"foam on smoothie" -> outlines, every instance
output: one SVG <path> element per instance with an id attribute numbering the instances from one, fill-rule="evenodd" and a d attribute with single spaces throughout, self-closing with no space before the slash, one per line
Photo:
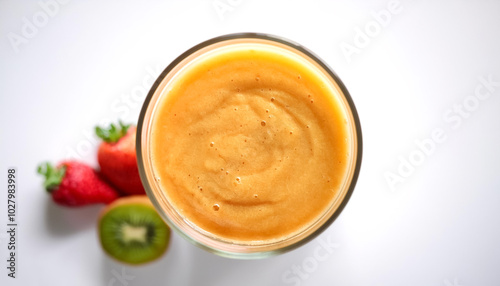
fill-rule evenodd
<path id="1" fill-rule="evenodd" d="M 294 234 L 307 227 L 327 210 L 342 187 L 349 163 L 348 152 L 350 141 L 346 113 L 324 75 L 320 74 L 313 65 L 287 51 L 258 44 L 246 44 L 211 53 L 189 65 L 179 74 L 164 93 L 153 118 L 151 129 L 151 158 L 154 172 L 160 186 L 176 209 L 184 218 L 201 229 L 224 240 L 242 242 L 279 240 Z"/>

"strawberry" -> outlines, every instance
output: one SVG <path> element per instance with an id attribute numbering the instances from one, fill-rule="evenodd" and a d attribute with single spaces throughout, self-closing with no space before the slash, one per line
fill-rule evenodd
<path id="1" fill-rule="evenodd" d="M 96 133 L 103 141 L 99 147 L 98 152 L 98 162 L 101 168 L 101 173 L 109 182 L 126 195 L 132 195 L 145 194 L 138 170 L 135 145 L 136 133 L 136 126 L 124 125 L 121 121 L 118 126 L 111 124 L 109 129 L 104 129 L 96 126 Z"/>
<path id="2" fill-rule="evenodd" d="M 99 177 L 98 173 L 92 168 L 82 163 L 74 161 L 64 161 L 55 168 L 50 163 L 41 164 L 38 168 L 37 172 L 45 177 L 44 186 L 48 192 L 52 194 L 53 200 L 60 205 L 69 206 L 81 206 L 102 203 L 107 204 L 113 201 L 119 197 L 118 192 L 111 187 Z"/>

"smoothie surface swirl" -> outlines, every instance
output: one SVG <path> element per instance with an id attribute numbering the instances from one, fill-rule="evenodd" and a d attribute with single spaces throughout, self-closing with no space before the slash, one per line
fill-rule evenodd
<path id="1" fill-rule="evenodd" d="M 346 114 L 330 86 L 311 64 L 284 51 L 255 44 L 235 47 L 221 52 L 215 52 L 187 66 L 164 92 L 153 119 L 150 145 L 152 166 L 161 188 L 180 214 L 186 219 L 201 229 L 221 239 L 238 242 L 273 241 L 288 237 L 307 227 L 321 216 L 335 200 L 344 182 L 347 170 L 350 140 L 347 130 Z"/>

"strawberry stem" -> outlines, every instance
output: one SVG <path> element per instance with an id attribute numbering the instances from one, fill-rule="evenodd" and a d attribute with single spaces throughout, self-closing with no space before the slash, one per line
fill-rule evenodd
<path id="1" fill-rule="evenodd" d="M 110 143 L 114 143 L 118 141 L 120 139 L 127 134 L 128 128 L 130 127 L 130 123 L 126 125 L 119 121 L 119 126 L 114 125 L 116 124 L 111 124 L 109 128 L 102 128 L 98 126 L 95 127 L 95 131 L 97 136 L 105 141 L 105 142 Z"/>
<path id="2" fill-rule="evenodd" d="M 66 171 L 66 166 L 63 166 L 58 168 L 54 168 L 50 163 L 46 162 L 39 165 L 37 169 L 37 172 L 45 177 L 45 181 L 44 181 L 43 185 L 48 192 L 51 192 L 55 190 L 60 184 L 61 183 Z"/>

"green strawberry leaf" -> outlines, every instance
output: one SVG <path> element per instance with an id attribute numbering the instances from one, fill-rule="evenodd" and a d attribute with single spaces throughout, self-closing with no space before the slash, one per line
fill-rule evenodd
<path id="1" fill-rule="evenodd" d="M 45 177 L 45 181 L 44 181 L 43 185 L 46 190 L 51 193 L 53 191 L 61 184 L 62 180 L 63 179 L 66 172 L 66 166 L 63 166 L 59 168 L 54 168 L 50 163 L 46 162 L 39 165 L 37 169 L 37 172 Z"/>
<path id="2" fill-rule="evenodd" d="M 109 128 L 102 128 L 98 126 L 95 127 L 95 131 L 97 136 L 103 140 L 108 143 L 114 143 L 118 141 L 120 139 L 127 134 L 128 128 L 132 125 L 128 124 L 126 125 L 119 121 L 119 126 L 114 125 L 116 124 L 111 124 Z"/>

